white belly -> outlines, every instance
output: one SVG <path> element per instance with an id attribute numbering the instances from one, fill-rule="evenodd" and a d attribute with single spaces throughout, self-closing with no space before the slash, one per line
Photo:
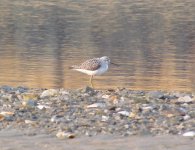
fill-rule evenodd
<path id="1" fill-rule="evenodd" d="M 90 75 L 100 75 L 104 73 L 108 70 L 108 65 L 102 65 L 98 70 L 90 71 L 91 70 L 77 69 L 73 69 L 83 73 Z"/>

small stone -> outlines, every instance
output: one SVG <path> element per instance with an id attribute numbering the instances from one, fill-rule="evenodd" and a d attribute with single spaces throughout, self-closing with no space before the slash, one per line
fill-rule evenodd
<path id="1" fill-rule="evenodd" d="M 138 116 L 134 113 L 132 111 L 129 115 L 130 118 L 136 118 Z"/>
<path id="2" fill-rule="evenodd" d="M 68 91 L 64 90 L 60 90 L 60 92 L 59 93 L 63 95 L 70 95 L 70 93 Z"/>
<path id="3" fill-rule="evenodd" d="M 12 121 L 15 119 L 13 117 L 14 113 L 12 112 L 6 112 L 4 111 L 0 113 L 0 121 L 6 120 L 7 121 Z"/>
<path id="4" fill-rule="evenodd" d="M 82 90 L 84 93 L 87 93 L 91 95 L 95 94 L 95 90 L 92 88 L 87 86 L 86 88 Z"/>
<path id="5" fill-rule="evenodd" d="M 60 131 L 55 135 L 60 139 L 65 139 L 66 138 L 71 139 L 75 138 L 75 134 L 68 132 Z"/>
<path id="6" fill-rule="evenodd" d="M 119 99 L 117 95 L 114 95 L 109 97 L 109 101 L 114 104 L 118 104 L 119 103 Z"/>
<path id="7" fill-rule="evenodd" d="M 22 99 L 26 101 L 31 100 L 37 100 L 39 97 L 40 96 L 36 93 L 23 93 L 22 95 Z"/>
<path id="8" fill-rule="evenodd" d="M 40 104 L 36 107 L 39 108 L 41 110 L 45 108 L 46 109 L 51 108 L 49 106 L 45 105 L 40 105 Z"/>
<path id="9" fill-rule="evenodd" d="M 36 124 L 36 121 L 29 120 L 25 120 L 25 123 L 28 124 L 34 124 L 32 125 Z"/>
<path id="10" fill-rule="evenodd" d="M 116 121 L 117 120 L 121 120 L 121 117 L 118 115 L 114 117 Z"/>
<path id="11" fill-rule="evenodd" d="M 66 120 L 62 117 L 64 116 L 55 115 L 51 117 L 51 122 L 59 123 L 60 122 L 64 122 Z"/>
<path id="12" fill-rule="evenodd" d="M 1 112 L 0 113 L 1 115 L 6 116 L 10 116 L 14 115 L 14 112 L 10 112 L 5 111 Z"/>
<path id="13" fill-rule="evenodd" d="M 0 114 L 0 121 L 3 121 L 5 118 L 5 116 Z"/>
<path id="14" fill-rule="evenodd" d="M 127 124 L 123 126 L 127 129 L 129 128 L 129 125 Z"/>
<path id="15" fill-rule="evenodd" d="M 183 97 L 179 97 L 177 101 L 181 103 L 189 103 L 193 102 L 193 99 L 189 96 L 185 96 Z"/>
<path id="16" fill-rule="evenodd" d="M 116 110 L 114 111 L 120 111 L 122 109 L 119 107 L 114 109 Z"/>
<path id="17" fill-rule="evenodd" d="M 28 101 L 23 101 L 22 104 L 23 106 L 28 107 L 33 107 L 37 106 L 37 102 L 33 100 L 26 100 Z"/>
<path id="18" fill-rule="evenodd" d="M 29 89 L 27 87 L 19 86 L 16 88 L 16 92 L 19 94 L 20 93 L 24 93 L 28 91 Z"/>
<path id="19" fill-rule="evenodd" d="M 127 111 L 121 111 L 117 113 L 123 116 L 127 116 L 127 117 L 131 114 Z"/>
<path id="20" fill-rule="evenodd" d="M 163 98 L 164 94 L 163 92 L 157 91 L 152 91 L 148 93 L 148 97 L 151 98 L 159 99 Z"/>
<path id="21" fill-rule="evenodd" d="M 193 110 L 188 113 L 191 118 L 195 118 L 195 110 Z"/>
<path id="22" fill-rule="evenodd" d="M 10 100 L 8 101 L 12 100 L 13 96 L 12 94 L 4 94 L 1 98 L 4 100 Z"/>
<path id="23" fill-rule="evenodd" d="M 189 120 L 191 117 L 188 115 L 184 115 L 186 116 L 183 116 L 184 121 L 185 120 Z"/>
<path id="24" fill-rule="evenodd" d="M 177 109 L 180 114 L 186 114 L 188 111 L 186 108 L 180 107 Z"/>
<path id="25" fill-rule="evenodd" d="M 40 94 L 40 98 L 52 97 L 57 95 L 59 92 L 58 90 L 54 89 L 50 89 L 43 91 L 41 95 Z"/>
<path id="26" fill-rule="evenodd" d="M 108 121 L 109 117 L 107 116 L 102 116 L 102 121 L 104 122 Z"/>
<path id="27" fill-rule="evenodd" d="M 169 113 L 165 115 L 169 118 L 176 116 L 174 114 L 170 113 Z"/>
<path id="28" fill-rule="evenodd" d="M 141 110 L 153 110 L 153 107 L 151 106 L 145 106 L 141 108 L 143 109 Z"/>
<path id="29" fill-rule="evenodd" d="M 106 106 L 105 103 L 93 103 L 95 104 L 88 105 L 87 108 L 104 108 Z"/>
<path id="30" fill-rule="evenodd" d="M 194 137 L 195 136 L 195 132 L 193 131 L 187 131 L 189 132 L 185 132 L 183 135 L 183 136 L 188 137 Z"/>
<path id="31" fill-rule="evenodd" d="M 14 88 L 11 87 L 6 85 L 4 85 L 0 87 L 4 92 L 9 92 L 13 90 Z"/>
<path id="32" fill-rule="evenodd" d="M 12 116 L 4 116 L 4 120 L 9 121 L 13 121 L 14 119 L 14 117 Z"/>
<path id="33" fill-rule="evenodd" d="M 102 98 L 107 99 L 111 96 L 109 95 L 102 95 Z"/>
<path id="34" fill-rule="evenodd" d="M 117 107 L 115 106 L 111 106 L 109 109 L 109 110 L 114 111 L 115 111 Z"/>

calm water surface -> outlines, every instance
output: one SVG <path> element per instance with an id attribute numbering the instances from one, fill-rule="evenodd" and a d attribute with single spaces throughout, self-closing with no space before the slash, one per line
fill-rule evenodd
<path id="1" fill-rule="evenodd" d="M 88 0 L 40 0 L 31 1 L 25 0 L 0 0 L 0 85 L 23 86 L 49 88 L 81 88 L 88 84 L 89 76 L 80 73 L 68 70 L 68 66 L 79 63 L 87 59 L 106 55 L 110 57 L 113 62 L 118 63 L 121 67 L 110 67 L 110 70 L 102 76 L 95 78 L 94 82 L 95 88 L 102 89 L 120 87 L 125 87 L 131 89 L 154 90 L 158 89 L 163 90 L 179 90 L 190 91 L 195 90 L 195 0 L 164 0 L 160 1 L 152 0 L 146 0 L 142 1 L 134 0 L 120 0 L 116 1 L 112 0 L 105 1 L 105 0 L 92 1 Z"/>

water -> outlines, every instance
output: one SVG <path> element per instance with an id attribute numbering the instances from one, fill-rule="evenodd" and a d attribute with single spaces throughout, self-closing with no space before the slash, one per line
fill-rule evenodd
<path id="1" fill-rule="evenodd" d="M 79 63 L 90 58 L 104 56 L 109 56 L 112 61 L 120 65 L 120 67 L 110 67 L 110 70 L 102 76 L 94 78 L 94 84 L 97 89 L 102 89 L 120 87 L 125 87 L 130 89 L 153 90 L 168 90 L 191 91 L 195 89 L 195 0 L 175 0 L 169 1 L 165 0 L 161 1 L 149 0 L 142 1 L 132 0 L 107 1 L 101 0 L 97 1 L 83 0 L 78 1 L 72 0 L 45 0 L 39 1 L 17 0 L 13 1 L 5 0 L 0 0 L 0 85 L 23 86 L 49 88 L 82 88 L 88 84 L 89 76 L 69 70 L 68 66 Z"/>

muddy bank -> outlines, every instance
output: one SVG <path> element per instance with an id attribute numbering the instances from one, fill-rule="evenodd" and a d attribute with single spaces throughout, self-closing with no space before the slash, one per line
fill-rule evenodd
<path id="1" fill-rule="evenodd" d="M 191 150 L 195 147 L 195 143 L 193 139 L 188 137 L 176 136 L 170 135 L 148 136 L 134 136 L 126 137 L 118 136 L 104 135 L 100 135 L 92 137 L 86 137 L 64 140 L 60 140 L 50 135 L 42 134 L 37 135 L 33 136 L 23 135 L 27 131 L 21 132 L 14 130 L 10 130 L 6 131 L 0 131 L 0 144 L 1 150 L 32 150 L 36 149 L 47 150 L 73 150 L 71 149 L 78 150 L 92 150 L 90 149 L 97 150 L 120 150 L 118 149 L 127 150 L 131 149 L 142 150 L 153 150 L 151 149 L 160 150 Z"/>

